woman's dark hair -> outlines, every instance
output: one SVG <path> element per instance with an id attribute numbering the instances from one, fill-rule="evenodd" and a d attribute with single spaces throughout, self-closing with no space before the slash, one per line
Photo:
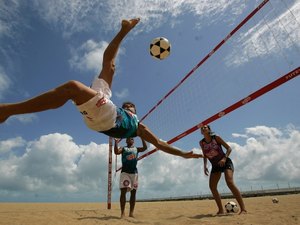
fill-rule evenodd
<path id="1" fill-rule="evenodd" d="M 215 135 L 215 133 L 211 130 L 210 125 L 206 124 L 207 125 L 203 125 L 201 128 L 201 132 L 203 129 L 203 127 L 207 127 L 209 129 L 211 137 L 213 135 Z"/>
<path id="2" fill-rule="evenodd" d="M 211 132 L 211 130 L 210 125 L 203 125 L 201 128 L 202 131 L 202 128 L 206 126 Z"/>

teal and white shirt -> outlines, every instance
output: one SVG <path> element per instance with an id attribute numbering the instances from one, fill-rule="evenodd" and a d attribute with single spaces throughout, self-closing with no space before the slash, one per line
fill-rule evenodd
<path id="1" fill-rule="evenodd" d="M 138 173 L 137 166 L 138 151 L 136 147 L 130 147 L 132 148 L 127 147 L 123 147 L 122 154 L 122 171 L 120 172 L 124 172 L 133 174 Z"/>

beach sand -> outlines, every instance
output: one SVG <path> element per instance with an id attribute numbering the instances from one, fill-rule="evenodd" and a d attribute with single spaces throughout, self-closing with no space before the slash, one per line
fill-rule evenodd
<path id="1" fill-rule="evenodd" d="M 229 214 L 222 216 L 215 216 L 217 210 L 214 200 L 173 201 L 151 202 L 137 202 L 135 210 L 135 218 L 128 218 L 120 219 L 120 210 L 118 201 L 112 204 L 112 209 L 108 210 L 105 203 L 0 203 L 0 225 L 81 225 L 104 224 L 114 225 L 141 224 L 166 225 L 173 224 L 184 225 L 201 224 L 218 225 L 216 224 L 245 225 L 291 225 L 296 224 L 300 225 L 300 194 L 294 194 L 290 195 L 268 196 L 260 197 L 244 198 L 248 213 L 240 215 L 236 214 Z M 271 203 L 274 196 L 279 200 L 278 204 Z M 126 207 L 126 215 L 128 215 L 129 204 L 127 202 Z M 222 199 L 224 204 L 231 199 Z"/>

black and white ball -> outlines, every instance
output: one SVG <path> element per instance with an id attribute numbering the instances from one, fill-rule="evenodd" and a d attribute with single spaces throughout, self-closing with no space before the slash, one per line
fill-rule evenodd
<path id="1" fill-rule="evenodd" d="M 225 208 L 227 213 L 237 213 L 239 210 L 238 206 L 235 202 L 231 201 L 229 202 L 228 202 L 225 204 Z"/>
<path id="2" fill-rule="evenodd" d="M 273 198 L 272 201 L 272 202 L 276 204 L 280 202 L 279 201 L 277 198 Z"/>
<path id="3" fill-rule="evenodd" d="M 158 37 L 153 39 L 150 45 L 150 55 L 156 59 L 162 60 L 166 58 L 170 55 L 171 46 L 169 40 L 163 37 Z"/>

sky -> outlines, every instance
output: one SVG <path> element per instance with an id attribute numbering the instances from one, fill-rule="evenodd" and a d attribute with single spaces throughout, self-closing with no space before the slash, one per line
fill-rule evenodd
<path id="1" fill-rule="evenodd" d="M 117 57 L 115 77 L 112 88 L 112 100 L 118 105 L 127 100 L 135 102 L 140 119 L 160 100 L 253 10 L 262 1 L 224 0 L 217 1 L 205 0 L 176 0 L 172 1 L 114 0 L 107 1 L 53 0 L 46 1 L 32 0 L 0 0 L 0 102 L 6 103 L 22 101 L 44 92 L 70 80 L 78 80 L 88 85 L 100 71 L 103 51 L 119 29 L 122 18 L 140 17 L 141 21 L 123 41 Z M 90 130 L 85 126 L 78 111 L 70 101 L 58 109 L 32 114 L 13 116 L 0 126 L 0 201 L 5 202 L 99 202 L 106 202 L 107 188 L 108 137 Z M 143 121 L 161 138 L 167 141 L 294 69 L 299 67 L 300 49 L 300 0 L 273 0 L 268 3 L 228 41 L 201 66 L 169 97 Z M 294 187 L 300 187 L 300 126 L 299 77 L 296 77 L 252 102 L 215 121 L 211 125 L 214 132 L 222 137 L 233 149 L 231 155 L 235 168 L 234 180 L 241 191 Z M 145 199 L 202 194 L 209 194 L 208 178 L 203 174 L 203 159 L 184 159 L 158 151 L 138 162 L 139 182 L 138 199 Z M 168 58 L 160 61 L 152 58 L 149 53 L 150 40 L 157 37 L 166 37 L 171 42 L 171 53 Z M 198 142 L 203 136 L 197 131 L 173 144 L 180 148 L 201 153 Z M 114 172 L 112 200 L 119 201 L 118 179 L 120 174 Z M 222 176 L 219 185 L 219 192 L 229 192 Z M 118 168 L 122 162 L 113 155 L 113 169 Z M 148 150 L 152 150 L 154 146 L 148 145 Z M 141 145 L 137 137 L 136 146 Z"/>

